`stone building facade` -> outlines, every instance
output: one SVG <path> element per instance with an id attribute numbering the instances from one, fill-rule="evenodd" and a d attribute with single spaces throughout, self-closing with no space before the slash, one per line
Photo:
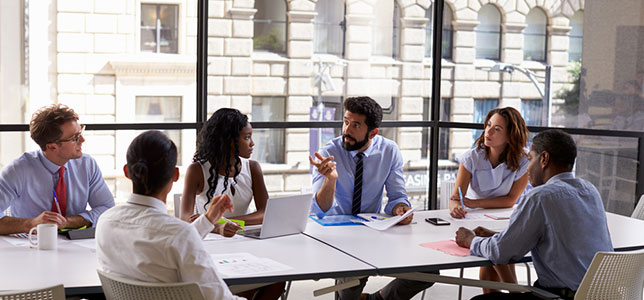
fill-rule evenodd
<path id="1" fill-rule="evenodd" d="M 210 0 L 208 15 L 208 114 L 221 107 L 234 107 L 250 115 L 252 121 L 307 121 L 319 93 L 314 77 L 325 64 L 335 90 L 324 89 L 320 94 L 339 110 L 342 98 L 367 94 L 378 100 L 386 110 L 385 120 L 414 121 L 426 119 L 431 91 L 432 60 L 427 55 L 426 32 L 431 21 L 427 13 L 433 2 L 429 0 L 346 0 L 340 4 L 344 9 L 341 53 L 317 53 L 316 20 L 322 0 Z M 82 122 L 109 123 L 131 123 L 139 121 L 195 122 L 195 77 L 197 18 L 197 0 L 61 0 L 24 4 L 19 0 L 10 0 L 19 15 L 28 15 L 28 22 L 23 18 L 25 52 L 12 55 L 24 59 L 23 71 L 29 76 L 28 92 L 23 93 L 23 114 L 9 123 L 27 123 L 34 108 L 53 102 L 61 102 L 73 107 L 80 113 Z M 572 16 L 584 10 L 584 0 L 446 0 L 452 37 L 448 44 L 451 57 L 442 59 L 441 97 L 449 104 L 448 121 L 473 122 L 477 113 L 475 102 L 479 99 L 496 99 L 498 106 L 512 106 L 521 110 L 523 100 L 542 99 L 535 87 L 523 74 L 494 73 L 485 70 L 498 62 L 518 65 L 543 76 L 546 64 L 552 66 L 553 92 L 569 85 L 569 40 Z M 280 136 L 283 150 L 263 165 L 269 194 L 274 195 L 298 192 L 310 185 L 308 160 L 311 130 L 307 129 L 285 129 Z M 96 157 L 114 192 L 130 189 L 120 172 L 128 142 L 137 134 L 132 131 L 99 131 L 90 133 L 84 150 Z M 405 170 L 412 176 L 427 174 L 428 166 L 423 128 L 396 128 L 382 130 L 399 144 L 405 161 Z M 492 6 L 499 13 L 499 59 L 477 58 L 477 29 L 481 8 Z M 169 44 L 161 45 L 172 51 L 149 51 L 146 32 L 155 29 L 141 24 L 149 9 L 171 11 L 174 36 Z M 539 9 L 545 16 L 545 61 L 524 60 L 524 41 L 527 17 L 533 9 Z M 273 24 L 284 24 L 284 50 L 275 51 L 256 49 L 258 15 L 274 17 Z M 444 139 L 446 150 L 441 165 L 453 170 L 455 156 L 472 146 L 473 131 L 452 129 Z M 182 165 L 187 166 L 191 159 L 196 137 L 193 130 L 183 130 L 172 137 L 180 140 Z M 426 198 L 422 175 L 416 186 L 407 186 L 420 192 L 418 202 Z M 271 112 L 273 99 L 279 99 L 280 113 Z M 19 151 L 34 149 L 26 137 Z M 277 130 L 268 130 L 263 139 L 269 143 Z M 276 17 L 274 9 L 285 8 L 282 17 Z M 261 119 L 255 111 L 267 113 Z M 2 103 L 9 102 L 8 97 L 2 97 Z M 165 33 L 158 28 L 158 37 Z M 181 184 L 175 189 L 181 193 Z"/>

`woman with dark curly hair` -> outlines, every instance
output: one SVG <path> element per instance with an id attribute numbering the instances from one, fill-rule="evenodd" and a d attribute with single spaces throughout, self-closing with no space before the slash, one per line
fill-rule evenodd
<path id="1" fill-rule="evenodd" d="M 193 159 L 193 163 L 187 169 L 181 204 L 181 218 L 189 222 L 207 210 L 213 196 L 226 194 L 232 199 L 235 209 L 224 216 L 241 220 L 250 225 L 262 223 L 268 197 L 268 193 L 265 186 L 262 171 L 259 163 L 249 159 L 253 151 L 252 128 L 246 116 L 235 109 L 223 108 L 216 111 L 209 119 L 199 133 L 196 152 Z M 227 223 L 214 230 L 226 236 L 232 236 L 240 228 L 233 223 Z M 248 214 L 250 202 L 254 198 L 257 211 Z"/>
<path id="2" fill-rule="evenodd" d="M 228 108 L 221 108 L 210 117 L 199 133 L 196 152 L 193 159 L 193 163 L 187 169 L 181 204 L 181 219 L 191 222 L 207 211 L 213 197 L 225 194 L 231 199 L 234 207 L 233 212 L 226 212 L 223 216 L 245 221 L 247 225 L 262 224 L 268 197 L 268 193 L 265 185 L 262 171 L 259 162 L 250 159 L 253 150 L 252 129 L 247 116 L 236 109 Z M 281 282 L 244 292 L 238 295 L 251 299 L 276 299 L 280 297 L 284 289 L 285 283 Z M 216 225 L 214 232 L 228 237 L 232 236 L 241 228 L 232 222 Z M 250 202 L 254 197 L 256 212 L 248 213 Z"/>

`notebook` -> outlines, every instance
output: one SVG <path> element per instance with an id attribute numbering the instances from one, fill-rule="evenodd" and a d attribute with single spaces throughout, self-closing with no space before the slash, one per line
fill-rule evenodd
<path id="1" fill-rule="evenodd" d="M 300 195 L 272 198 L 268 200 L 266 210 L 264 216 L 262 228 L 245 230 L 241 234 L 248 237 L 262 239 L 300 233 L 305 230 L 312 201 L 312 194 L 304 194 Z"/>

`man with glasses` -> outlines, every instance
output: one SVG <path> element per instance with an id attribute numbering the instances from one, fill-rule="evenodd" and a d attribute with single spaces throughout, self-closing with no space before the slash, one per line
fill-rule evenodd
<path id="1" fill-rule="evenodd" d="M 40 109 L 33 114 L 30 124 L 31 138 L 39 145 L 40 150 L 25 153 L 0 171 L 0 234 L 6 234 L 28 232 L 31 228 L 44 223 L 57 224 L 58 228 L 77 228 L 94 226 L 102 213 L 114 205 L 114 199 L 106 184 L 96 161 L 88 155 L 82 153 L 82 145 L 85 140 L 83 136 L 84 125 L 78 125 L 78 115 L 69 107 L 59 104 L 54 104 Z M 4 211 L 10 207 L 11 216 L 6 216 Z M 89 203 L 91 210 L 86 209 Z"/>

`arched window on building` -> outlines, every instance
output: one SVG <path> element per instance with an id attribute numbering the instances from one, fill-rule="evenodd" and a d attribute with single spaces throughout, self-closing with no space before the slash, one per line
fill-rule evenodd
<path id="1" fill-rule="evenodd" d="M 582 50 L 583 28 L 583 23 L 584 15 L 583 11 L 577 11 L 570 19 L 570 23 L 571 29 L 569 33 L 569 51 L 568 53 L 569 61 L 577 61 L 581 60 L 582 56 Z"/>
<path id="2" fill-rule="evenodd" d="M 443 12 L 443 17 L 442 24 L 443 22 L 442 39 L 442 48 L 441 52 L 444 59 L 452 59 L 453 38 L 452 17 L 452 12 L 451 8 L 445 4 Z M 433 17 L 432 19 L 433 11 L 433 5 L 431 5 L 426 11 L 425 17 L 429 20 L 425 28 L 425 32 L 426 36 L 425 41 L 425 57 L 431 57 L 432 53 Z"/>
<path id="3" fill-rule="evenodd" d="M 397 0 L 377 0 L 373 8 L 374 16 L 371 29 L 372 31 L 372 40 L 371 44 L 372 50 L 372 55 L 377 56 L 388 56 L 396 58 L 399 56 L 400 51 L 400 32 L 401 28 L 400 19 L 401 12 Z"/>
<path id="4" fill-rule="evenodd" d="M 546 62 L 547 44 L 547 17 L 544 11 L 539 8 L 533 8 L 526 17 L 526 22 L 527 26 L 524 30 L 524 60 L 538 61 L 542 62 Z"/>
<path id="5" fill-rule="evenodd" d="M 255 8 L 257 11 L 254 18 L 254 29 L 253 46 L 254 50 L 274 52 L 275 53 L 286 53 L 286 36 L 287 32 L 286 11 L 286 2 L 282 0 L 279 1 L 255 1 Z"/>
<path id="6" fill-rule="evenodd" d="M 501 15 L 498 9 L 493 4 L 488 4 L 481 7 L 478 14 L 478 18 L 479 24 L 475 27 L 476 37 L 476 58 L 483 59 L 499 60 L 501 56 Z"/>
<path id="7" fill-rule="evenodd" d="M 340 56 L 344 55 L 345 35 L 346 24 L 345 15 L 345 7 L 344 0 L 327 0 L 323 1 L 318 1 L 316 5 L 316 11 L 317 15 L 313 21 L 315 33 L 314 38 L 314 52 L 317 53 L 332 54 Z"/>

